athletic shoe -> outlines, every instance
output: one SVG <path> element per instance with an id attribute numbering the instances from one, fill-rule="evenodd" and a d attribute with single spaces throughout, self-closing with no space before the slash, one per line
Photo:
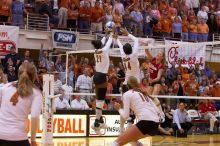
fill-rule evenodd
<path id="1" fill-rule="evenodd" d="M 108 126 L 104 123 L 101 123 L 100 120 L 96 119 L 95 120 L 95 121 L 93 125 L 91 127 L 95 132 L 97 135 L 101 136 L 102 135 L 101 130 L 102 129 L 106 129 L 107 127 Z"/>

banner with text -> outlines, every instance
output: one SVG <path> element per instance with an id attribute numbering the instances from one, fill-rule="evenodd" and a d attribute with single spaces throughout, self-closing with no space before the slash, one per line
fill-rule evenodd
<path id="1" fill-rule="evenodd" d="M 86 135 L 87 127 L 86 129 L 87 121 L 87 116 L 85 115 L 54 115 L 53 120 L 53 136 L 56 137 L 67 137 L 86 136 Z M 38 122 L 41 124 L 38 127 L 37 133 L 37 137 L 41 137 L 42 133 L 42 122 Z M 27 128 L 28 136 L 30 136 L 30 116 L 27 123 Z M 42 121 L 42 114 L 40 117 L 40 121 Z"/>
<path id="2" fill-rule="evenodd" d="M 196 65 L 194 64 L 199 64 L 201 69 L 203 69 L 205 66 L 206 49 L 206 45 L 203 43 L 195 43 L 183 42 L 169 41 L 165 41 L 166 46 L 165 51 L 166 60 L 168 63 L 169 67 L 170 67 L 172 62 L 175 62 L 177 66 L 178 63 L 181 62 L 182 66 L 190 68 L 189 67 Z"/>
<path id="3" fill-rule="evenodd" d="M 56 30 L 52 30 L 52 36 L 53 44 L 53 48 L 68 49 L 72 50 L 76 50 L 76 46 L 78 41 L 78 34 L 75 32 L 70 31 Z"/>
<path id="4" fill-rule="evenodd" d="M 19 27 L 14 26 L 10 26 L 0 25 L 0 56 L 3 56 L 8 54 L 9 52 L 10 54 L 10 50 L 13 46 L 17 51 L 17 45 L 19 33 Z"/>

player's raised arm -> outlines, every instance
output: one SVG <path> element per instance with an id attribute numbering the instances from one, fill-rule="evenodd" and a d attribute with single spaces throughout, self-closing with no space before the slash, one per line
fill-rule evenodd
<path id="1" fill-rule="evenodd" d="M 101 39 L 102 45 L 105 45 L 106 40 L 106 36 L 105 36 Z"/>
<path id="2" fill-rule="evenodd" d="M 123 48 L 123 46 L 118 38 L 117 39 L 117 43 L 119 47 L 120 53 L 122 56 L 125 55 Z"/>
<path id="3" fill-rule="evenodd" d="M 132 54 L 134 54 L 138 53 L 139 46 L 139 42 L 137 37 L 136 37 L 131 34 L 129 34 L 128 37 L 132 39 L 134 41 L 134 45 Z"/>
<path id="4" fill-rule="evenodd" d="M 154 57 L 152 56 L 148 48 L 145 48 L 145 52 L 150 61 L 153 60 Z"/>
<path id="5" fill-rule="evenodd" d="M 113 38 L 112 40 L 112 36 L 111 34 L 106 44 L 105 45 L 102 49 L 102 51 L 106 51 L 110 49 L 112 42 Z"/>

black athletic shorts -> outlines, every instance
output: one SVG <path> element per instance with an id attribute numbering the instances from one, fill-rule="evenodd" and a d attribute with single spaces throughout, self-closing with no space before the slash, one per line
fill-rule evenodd
<path id="1" fill-rule="evenodd" d="M 102 84 L 107 82 L 107 76 L 106 78 L 107 75 L 103 73 L 99 72 L 97 72 L 94 74 L 93 81 L 95 85 L 97 85 Z"/>
<path id="2" fill-rule="evenodd" d="M 156 135 L 157 133 L 158 135 L 158 131 L 159 123 L 154 122 L 152 121 L 143 120 L 139 121 L 136 125 L 140 131 L 141 131 L 143 135 L 147 135 L 145 134 L 152 136 Z"/>
<path id="3" fill-rule="evenodd" d="M 30 144 L 28 140 L 15 141 L 11 141 L 3 140 L 0 139 L 0 146 L 30 146 Z"/>

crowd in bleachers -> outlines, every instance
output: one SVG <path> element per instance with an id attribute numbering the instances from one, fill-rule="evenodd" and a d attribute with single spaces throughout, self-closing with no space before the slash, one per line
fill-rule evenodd
<path id="1" fill-rule="evenodd" d="M 31 0 L 27 1 L 17 0 L 2 0 L 0 3 L 0 22 L 11 22 L 12 25 L 16 25 L 22 28 L 24 27 L 24 17 L 30 13 L 35 13 L 49 17 L 50 26 L 53 28 L 76 28 L 82 32 L 103 32 L 105 25 L 108 21 L 113 21 L 117 28 L 117 33 L 121 34 L 120 27 L 125 27 L 132 33 L 138 36 L 146 36 L 150 37 L 153 36 L 169 38 L 174 38 L 178 40 L 191 41 L 202 41 L 213 40 L 213 33 L 219 33 L 220 29 L 220 3 L 216 0 L 138 0 L 105 0 L 101 1 L 87 0 L 37 0 L 35 1 Z M 31 3 L 24 5 L 24 3 Z"/>

